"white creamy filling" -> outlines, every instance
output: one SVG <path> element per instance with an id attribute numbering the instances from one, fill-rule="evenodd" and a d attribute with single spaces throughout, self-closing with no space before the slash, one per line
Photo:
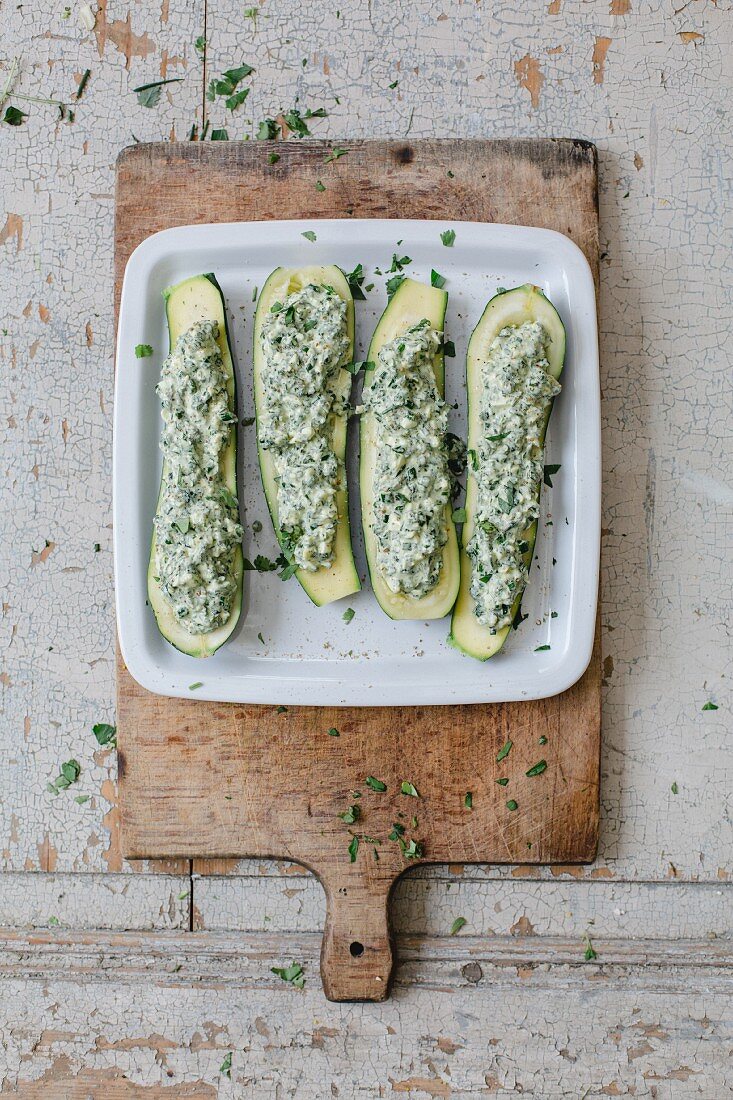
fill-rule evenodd
<path id="1" fill-rule="evenodd" d="M 381 348 L 364 400 L 363 409 L 374 416 L 376 460 L 373 483 L 374 510 L 372 528 L 377 543 L 376 566 L 391 591 L 419 599 L 428 594 L 438 581 L 442 564 L 441 550 L 447 540 L 446 509 L 451 490 L 446 449 L 447 407 L 436 386 L 432 361 L 442 342 L 442 336 L 425 319 Z"/>
<path id="2" fill-rule="evenodd" d="M 182 334 L 163 365 L 156 391 L 161 399 L 163 426 L 161 445 L 166 471 L 154 522 L 156 538 L 155 565 L 159 587 L 181 625 L 193 636 L 208 633 L 225 623 L 230 615 L 236 588 L 233 566 L 234 555 L 243 533 L 238 520 L 238 502 L 227 488 L 220 470 L 220 457 L 229 440 L 236 415 L 230 410 L 226 373 L 217 339 L 220 331 L 215 321 L 198 321 Z"/>
<path id="3" fill-rule="evenodd" d="M 344 483 L 344 471 L 332 448 L 334 417 L 344 411 L 343 403 L 337 395 L 340 369 L 349 351 L 346 302 L 330 287 L 311 284 L 273 304 L 263 323 L 261 338 L 263 357 L 262 382 L 266 401 L 258 425 L 260 446 L 272 453 L 277 487 L 278 521 L 286 551 L 296 566 L 309 571 L 330 567 L 333 561 L 338 517 L 337 493 Z"/>
<path id="4" fill-rule="evenodd" d="M 504 327 L 492 342 L 481 370 L 482 391 L 480 405 L 481 434 L 476 449 L 468 452 L 468 474 L 476 480 L 477 502 L 473 533 L 466 549 L 472 563 L 470 591 L 474 601 L 474 614 L 493 634 L 512 622 L 512 605 L 527 583 L 529 564 L 528 528 L 538 519 L 540 486 L 543 474 L 544 446 L 541 437 L 552 400 L 562 388 L 550 374 L 546 352 L 549 336 L 539 322 L 527 322 L 521 325 Z"/>

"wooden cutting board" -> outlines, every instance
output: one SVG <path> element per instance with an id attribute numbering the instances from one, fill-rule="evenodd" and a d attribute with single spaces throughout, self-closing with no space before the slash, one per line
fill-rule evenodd
<path id="1" fill-rule="evenodd" d="M 398 876 L 418 861 L 405 859 L 397 842 L 387 839 L 395 821 L 425 850 L 421 862 L 562 863 L 591 861 L 597 848 L 599 810 L 600 666 L 598 640 L 591 665 L 579 683 L 560 696 L 536 702 L 424 708 L 276 708 L 161 698 L 142 690 L 118 661 L 118 744 L 123 850 L 127 857 L 277 857 L 299 862 L 317 874 L 328 897 L 321 966 L 325 995 L 332 1000 L 381 1000 L 387 996 L 393 964 L 388 898 Z M 188 223 L 308 217 L 381 217 L 459 219 L 540 226 L 564 232 L 581 247 L 598 277 L 597 156 L 593 145 L 577 140 L 342 142 L 349 153 L 326 166 L 327 142 L 139 144 L 122 152 L 116 169 L 116 306 L 127 259 L 138 243 L 157 230 Z M 355 802 L 351 791 L 360 790 L 361 821 L 350 827 L 337 816 Z M 348 851 L 352 830 L 382 841 L 377 846 L 362 838 L 354 863 Z M 371 790 L 364 781 L 372 775 L 388 785 L 385 794 Z M 542 758 L 548 762 L 544 774 L 529 778 L 524 773 Z M 419 799 L 399 793 L 403 779 L 415 784 Z M 496 754 L 509 739 L 514 747 L 500 766 Z M 497 777 L 511 776 L 510 791 L 496 783 Z M 272 166 L 267 160 L 274 147 L 281 158 Z M 465 808 L 466 792 L 472 793 L 473 809 Z M 517 801 L 517 810 L 507 809 L 507 796 Z M 476 676 L 487 675 L 487 667 L 476 665 Z"/>

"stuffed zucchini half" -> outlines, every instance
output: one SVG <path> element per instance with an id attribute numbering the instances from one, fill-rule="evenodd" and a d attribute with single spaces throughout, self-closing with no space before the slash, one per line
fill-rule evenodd
<path id="1" fill-rule="evenodd" d="M 538 514 L 544 444 L 547 425 L 565 359 L 566 332 L 557 311 L 539 288 L 528 284 L 498 294 L 489 302 L 470 339 L 467 352 L 468 446 L 466 512 L 461 553 L 461 587 L 453 613 L 449 643 L 466 654 L 485 662 L 501 650 L 519 608 L 533 554 L 537 532 L 537 518 L 525 524 L 520 516 Z M 505 574 L 506 586 L 496 580 L 497 607 L 483 612 L 488 622 L 479 621 L 477 599 L 483 598 L 483 585 L 492 585 L 492 569 Z M 480 500 L 479 481 L 486 467 L 486 484 L 495 487 Z M 499 399 L 486 401 L 490 386 Z M 477 526 L 488 532 L 482 545 Z M 513 486 L 512 462 L 519 474 Z M 481 553 L 491 565 L 479 565 Z M 522 456 L 513 448 L 525 446 Z M 477 523 L 477 513 L 488 518 Z M 525 473 L 534 466 L 533 476 Z M 490 575 L 481 576 L 481 567 Z"/>
<path id="2" fill-rule="evenodd" d="M 295 269 L 277 268 L 268 278 L 260 293 L 254 323 L 254 391 L 259 463 L 266 499 L 278 541 L 301 586 L 315 605 L 322 606 L 358 591 L 361 587 L 352 552 L 345 464 L 348 411 L 347 404 L 353 377 L 346 367 L 354 358 L 354 302 L 347 280 L 338 266 L 316 265 Z"/>
<path id="3" fill-rule="evenodd" d="M 360 494 L 365 548 L 372 586 L 381 608 L 394 620 L 439 619 L 451 612 L 459 587 L 459 553 L 450 497 L 450 480 L 445 449 L 441 445 L 446 425 L 443 331 L 448 297 L 446 291 L 405 278 L 396 290 L 377 325 L 369 349 L 360 422 Z"/>
<path id="4" fill-rule="evenodd" d="M 148 568 L 148 595 L 161 635 L 177 649 L 194 657 L 210 657 L 232 634 L 242 609 L 243 560 L 238 512 L 236 475 L 237 425 L 235 380 L 223 295 L 213 274 L 193 276 L 164 291 L 170 348 L 157 390 L 163 404 L 164 422 L 162 444 L 164 459 Z"/>

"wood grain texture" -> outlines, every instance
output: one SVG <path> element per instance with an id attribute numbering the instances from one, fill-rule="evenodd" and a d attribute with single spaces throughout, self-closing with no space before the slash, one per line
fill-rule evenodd
<path id="1" fill-rule="evenodd" d="M 510 705 L 439 708 L 292 708 L 282 715 L 276 709 L 159 698 L 140 689 L 121 664 L 118 671 L 118 739 L 124 852 L 130 857 L 182 856 L 197 857 L 278 856 L 299 862 L 316 872 L 326 891 L 327 909 L 322 958 L 323 987 L 330 1000 L 383 999 L 387 994 L 393 963 L 387 899 L 406 864 L 397 844 L 386 839 L 395 820 L 424 848 L 423 862 L 569 863 L 592 860 L 597 846 L 600 731 L 600 664 L 597 644 L 589 670 L 576 686 L 554 699 Z M 336 162 L 328 190 L 316 191 L 327 143 L 278 143 L 279 162 L 267 165 L 268 143 L 140 145 L 124 151 L 118 162 L 116 204 L 116 299 L 131 250 L 150 233 L 182 223 L 301 217 L 392 217 L 449 218 L 539 225 L 566 233 L 581 247 L 598 275 L 597 164 L 593 145 L 570 140 L 346 142 L 350 154 Z M 380 840 L 377 860 L 372 845 L 363 839 L 355 862 L 349 860 L 350 829 L 339 820 L 353 789 L 362 790 L 360 832 Z M 519 811 L 508 811 L 505 792 L 494 779 L 510 773 Z M 509 737 L 515 745 L 501 772 L 495 762 L 498 749 Z M 543 755 L 549 766 L 542 778 L 527 778 L 523 773 Z M 372 792 L 363 783 L 372 774 L 387 783 L 387 793 Z M 403 779 L 418 787 L 419 800 L 399 794 Z M 464 808 L 465 792 L 473 792 L 473 811 Z M 332 725 L 341 730 L 339 739 L 326 736 Z"/>

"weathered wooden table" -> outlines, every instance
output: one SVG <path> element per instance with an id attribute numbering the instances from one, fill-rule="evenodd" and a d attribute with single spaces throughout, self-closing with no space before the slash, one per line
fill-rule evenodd
<path id="1" fill-rule="evenodd" d="M 521 5 L 342 0 L 343 7 L 268 0 L 257 10 L 223 0 L 162 0 L 161 7 L 110 0 L 99 5 L 93 32 L 80 26 L 77 6 L 12 7 L 4 13 L 4 71 L 14 52 L 22 59 L 18 92 L 67 102 L 66 120 L 55 106 L 11 98 L 28 116 L 18 127 L 0 123 L 2 486 L 0 725 L 0 1077 L 4 1091 L 30 1097 L 258 1097 L 535 1095 L 723 1098 L 732 1086 L 731 931 L 730 572 L 733 531 L 730 484 L 729 235 L 731 24 L 724 4 L 549 0 Z M 601 156 L 601 340 L 604 401 L 604 733 L 601 849 L 594 867 L 424 869 L 401 882 L 394 904 L 402 961 L 392 1000 L 382 1005 L 329 1005 L 319 987 L 317 953 L 325 906 L 319 884 L 296 867 L 267 864 L 125 864 L 119 852 L 114 750 L 96 741 L 92 725 L 112 721 L 114 655 L 110 490 L 112 378 L 112 181 L 115 156 L 132 139 L 159 140 L 225 127 L 231 140 L 255 137 L 261 121 L 295 108 L 327 111 L 306 123 L 320 137 L 571 135 L 596 141 Z M 248 99 L 233 112 L 204 96 L 209 80 L 245 62 L 255 67 Z M 293 989 L 269 971 L 294 959 L 304 965 L 305 989 Z M 146 108 L 131 89 L 152 81 L 177 78 Z M 77 780 L 56 795 L 48 789 L 69 759 L 81 766 Z M 87 67 L 91 74 L 77 103 L 73 94 Z M 448 935 L 457 916 L 468 921 L 458 936 Z"/>

